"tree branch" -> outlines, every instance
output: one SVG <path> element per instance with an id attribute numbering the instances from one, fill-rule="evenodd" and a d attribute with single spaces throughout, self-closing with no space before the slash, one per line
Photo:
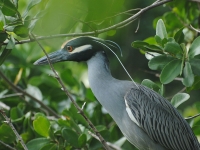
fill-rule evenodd
<path id="1" fill-rule="evenodd" d="M 21 96 L 24 94 L 20 93 L 15 93 L 13 94 L 8 94 L 1 97 L 0 99 L 8 98 L 12 97 Z"/>
<path id="2" fill-rule="evenodd" d="M 7 144 L 0 140 L 0 143 L 6 147 L 12 150 L 16 150 L 16 149 Z"/>
<path id="3" fill-rule="evenodd" d="M 11 128 L 19 141 L 24 149 L 24 150 L 28 150 L 23 140 L 14 127 L 10 119 L 11 118 L 8 118 L 3 110 L 1 108 L 0 112 L 5 119 L 6 120 L 5 123 L 7 123 Z"/>
<path id="4" fill-rule="evenodd" d="M 193 116 L 185 118 L 185 120 L 187 120 L 195 118 L 199 116 L 200 116 L 200 112 L 199 114 L 197 114 Z"/>
<path id="5" fill-rule="evenodd" d="M 55 70 L 50 60 L 48 55 L 43 47 L 32 33 L 30 33 L 30 35 L 37 43 L 43 51 L 45 54 L 47 58 L 47 60 L 51 69 L 53 72 L 55 76 L 55 77 L 59 83 L 61 85 L 62 89 L 69 98 L 78 111 L 78 113 L 82 115 L 83 117 L 87 122 L 94 132 L 98 137 L 100 140 L 100 141 L 106 150 L 109 150 L 109 146 L 107 144 L 105 140 L 100 134 L 93 124 L 85 114 L 84 112 L 79 105 L 78 105 L 70 94 L 68 90 L 66 88 L 64 84 L 59 76 Z"/>
<path id="6" fill-rule="evenodd" d="M 161 75 L 152 71 L 144 70 L 142 69 L 138 69 L 146 73 L 150 74 L 155 75 L 155 77 L 161 78 L 160 77 Z M 184 79 L 182 78 L 177 77 L 173 79 L 176 81 L 182 81 Z"/>
<path id="7" fill-rule="evenodd" d="M 113 144 L 109 142 L 107 142 L 108 146 L 110 146 L 112 149 L 117 150 L 122 150 L 120 147 L 116 146 Z M 89 131 L 87 132 L 93 137 L 99 141 L 100 141 L 98 137 L 99 136 L 97 136 L 91 132 Z"/>
<path id="8" fill-rule="evenodd" d="M 12 83 L 0 70 L 0 75 L 4 80 L 5 81 L 7 82 L 16 93 L 20 92 L 21 93 L 24 95 L 28 96 L 29 97 L 33 100 L 41 105 L 42 107 L 43 108 L 51 114 L 55 116 L 57 118 L 61 117 L 49 107 L 44 104 L 44 103 L 28 93 L 23 90 Z M 22 97 L 21 95 L 18 96 Z M 28 101 L 23 100 L 26 102 Z"/>
<path id="9" fill-rule="evenodd" d="M 111 30 L 123 27 L 128 25 L 135 20 L 144 13 L 149 10 L 156 7 L 169 2 L 173 0 L 164 0 L 162 1 L 157 1 L 152 4 L 151 5 L 146 7 L 142 9 L 140 9 L 140 11 L 135 14 L 127 19 L 116 24 L 103 29 L 93 31 L 89 32 L 77 33 L 61 34 L 46 36 L 41 36 L 35 38 L 38 40 L 42 40 L 55 38 L 64 37 L 70 37 L 79 36 L 94 35 L 106 32 L 110 30 Z M 34 39 L 28 39 L 26 40 L 16 41 L 15 45 L 16 44 L 21 44 L 26 43 L 33 42 L 36 40 Z M 6 42 L 4 43 L 2 44 L 5 45 L 8 43 Z"/>
<path id="10" fill-rule="evenodd" d="M 195 28 L 190 24 L 191 29 L 196 32 L 199 33 L 200 33 L 200 30 L 199 30 Z"/>

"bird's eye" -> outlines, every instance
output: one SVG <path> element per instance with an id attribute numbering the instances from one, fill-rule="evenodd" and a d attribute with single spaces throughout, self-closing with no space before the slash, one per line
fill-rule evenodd
<path id="1" fill-rule="evenodd" d="M 73 47 L 72 46 L 68 46 L 65 48 L 69 51 L 67 52 L 72 52 L 73 51 Z"/>

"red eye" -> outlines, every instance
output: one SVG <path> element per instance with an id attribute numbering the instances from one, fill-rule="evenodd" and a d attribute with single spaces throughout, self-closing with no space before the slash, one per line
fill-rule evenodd
<path id="1" fill-rule="evenodd" d="M 72 52 L 73 51 L 73 47 L 71 46 L 67 46 L 67 48 L 65 48 L 69 51 L 67 52 Z"/>

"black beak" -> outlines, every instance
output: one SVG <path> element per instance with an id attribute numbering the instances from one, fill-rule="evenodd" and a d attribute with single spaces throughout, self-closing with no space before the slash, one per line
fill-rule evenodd
<path id="1" fill-rule="evenodd" d="M 58 62 L 63 61 L 63 58 L 62 51 L 60 50 L 53 52 L 49 54 L 48 55 L 49 58 L 51 63 L 53 64 L 54 63 Z M 47 65 L 48 64 L 48 60 L 46 56 L 43 57 L 34 62 L 34 65 Z"/>

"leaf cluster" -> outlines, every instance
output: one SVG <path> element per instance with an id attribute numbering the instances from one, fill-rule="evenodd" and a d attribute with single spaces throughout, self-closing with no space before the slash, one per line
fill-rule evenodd
<path id="1" fill-rule="evenodd" d="M 177 31 L 173 37 L 168 37 L 168 36 L 164 22 L 160 19 L 157 23 L 156 30 L 156 34 L 154 38 L 152 36 L 151 40 L 154 40 L 156 44 L 151 44 L 147 42 L 151 39 L 148 39 L 144 41 L 134 41 L 132 44 L 133 47 L 139 49 L 144 52 L 147 56 L 149 60 L 149 61 L 148 65 L 150 69 L 155 70 L 161 71 L 160 78 L 161 83 L 166 84 L 170 83 L 171 82 L 178 76 L 184 77 L 183 78 L 182 83 L 187 87 L 191 87 L 194 83 L 195 76 L 199 76 L 200 68 L 198 64 L 200 63 L 199 55 L 200 53 L 200 37 L 198 37 L 192 42 L 190 46 L 186 46 L 186 43 L 184 43 L 184 37 L 183 28 Z"/>

